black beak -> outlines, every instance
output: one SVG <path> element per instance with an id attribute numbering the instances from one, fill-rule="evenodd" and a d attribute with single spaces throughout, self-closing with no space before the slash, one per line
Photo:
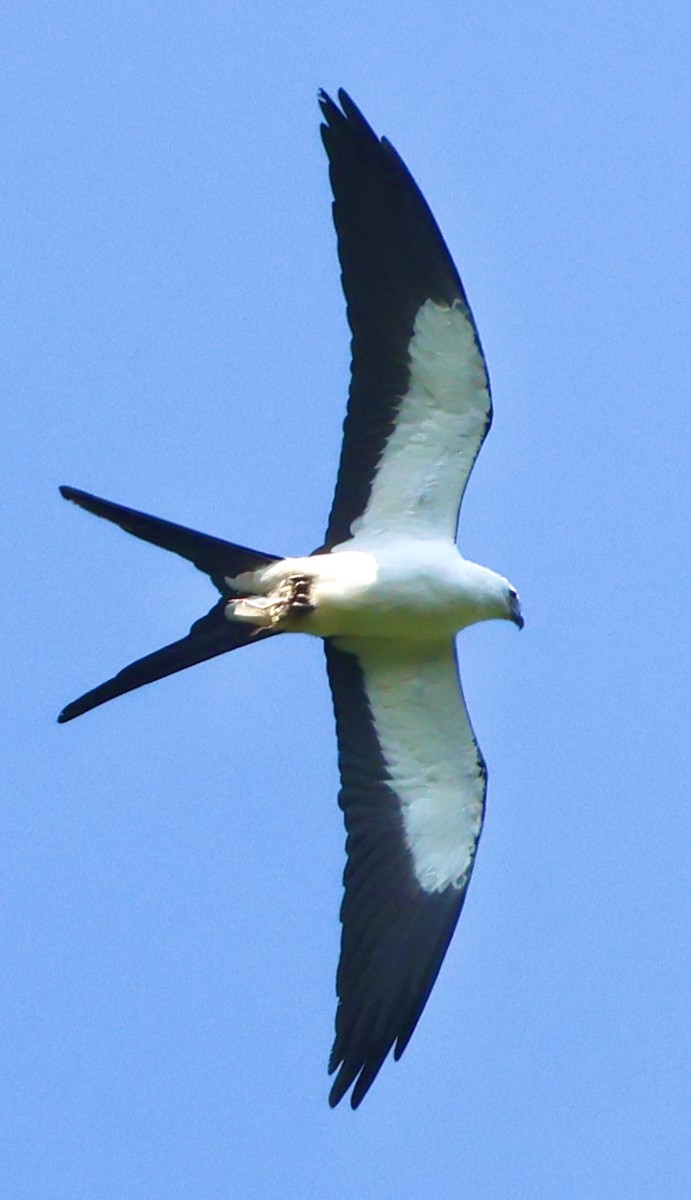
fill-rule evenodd
<path id="1" fill-rule="evenodd" d="M 520 600 L 518 596 L 513 596 L 511 600 L 510 611 L 510 618 L 515 625 L 521 630 L 524 626 L 524 619 L 521 610 Z"/>

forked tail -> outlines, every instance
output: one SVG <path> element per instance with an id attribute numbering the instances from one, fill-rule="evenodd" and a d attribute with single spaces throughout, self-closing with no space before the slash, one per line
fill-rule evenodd
<path id="1" fill-rule="evenodd" d="M 211 658 L 274 635 L 277 631 L 229 621 L 225 615 L 226 602 L 236 594 L 226 580 L 277 561 L 278 556 L 262 553 L 111 502 L 72 487 L 60 487 L 62 496 L 90 512 L 114 523 L 135 536 L 184 557 L 209 577 L 222 597 L 206 615 L 194 623 L 186 636 L 130 664 L 113 677 L 66 706 L 58 716 L 58 722 L 64 723 L 122 694 Z"/>

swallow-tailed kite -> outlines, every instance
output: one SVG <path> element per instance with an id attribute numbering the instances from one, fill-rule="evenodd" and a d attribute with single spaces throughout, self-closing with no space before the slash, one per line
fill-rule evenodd
<path id="1" fill-rule="evenodd" d="M 335 1106 L 352 1086 L 351 1106 L 359 1105 L 392 1048 L 397 1060 L 406 1047 L 432 989 L 464 902 L 483 821 L 487 771 L 467 714 L 458 675 L 454 634 L 474 622 L 498 617 L 523 625 L 517 592 L 505 578 L 460 556 L 455 544 L 458 513 L 468 477 L 491 422 L 490 386 L 480 341 L 462 283 L 427 203 L 391 142 L 377 136 L 346 92 L 338 91 L 339 105 L 321 91 L 322 136 L 329 162 L 335 228 L 352 342 L 352 375 L 335 493 L 323 546 L 306 557 L 280 558 L 213 537 L 63 486 L 62 496 L 140 538 L 185 557 L 210 577 L 221 597 L 185 637 L 137 661 L 66 707 L 58 719 L 64 723 L 112 698 L 216 655 L 283 633 L 308 633 L 323 639 L 336 719 L 341 783 L 339 798 L 347 832 L 335 1040 L 328 1069 L 336 1074 L 329 1100 Z"/>

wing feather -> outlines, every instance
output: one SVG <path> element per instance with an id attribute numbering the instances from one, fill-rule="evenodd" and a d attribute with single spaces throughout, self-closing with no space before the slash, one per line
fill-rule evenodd
<path id="1" fill-rule="evenodd" d="M 483 820 L 486 770 L 471 730 L 460 689 L 453 644 L 425 646 L 363 638 L 326 642 L 327 664 L 335 711 L 342 785 L 338 800 L 345 816 L 347 857 L 341 913 L 342 941 L 337 980 L 338 1005 L 330 1071 L 338 1071 L 329 1102 L 335 1106 L 352 1086 L 351 1105 L 358 1106 L 391 1049 L 400 1057 L 420 1017 L 443 960 L 463 904 Z"/>
<path id="2" fill-rule="evenodd" d="M 491 421 L 491 401 L 486 367 L 477 330 L 459 275 L 427 203 L 400 156 L 386 139 L 379 139 L 345 91 L 338 92 L 340 108 L 324 93 L 319 94 L 324 119 L 322 135 L 329 161 L 334 200 L 333 211 L 349 323 L 352 331 L 352 376 L 338 477 L 325 543 L 328 548 L 347 540 L 357 530 L 382 531 L 402 522 L 425 521 L 453 537 L 465 483 Z"/>

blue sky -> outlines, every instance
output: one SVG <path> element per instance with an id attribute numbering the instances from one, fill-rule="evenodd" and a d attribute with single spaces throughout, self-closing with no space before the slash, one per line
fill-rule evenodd
<path id="1" fill-rule="evenodd" d="M 349 4 L 93 3 L 19 4 L 3 18 L 3 416 L 3 849 L 2 1196 L 12 1200 L 435 1198 L 601 1200 L 688 1197 L 689 959 L 689 405 L 690 11 L 686 4 L 353 3 Z M 522 592 L 526 630 L 491 623 L 466 632 L 459 643 L 465 691 L 490 772 L 488 815 L 468 903 L 436 990 L 402 1062 L 387 1065 L 358 1114 L 326 1106 L 343 848 L 331 712 L 320 645 L 286 638 L 198 667 L 59 728 L 54 719 L 63 704 L 139 655 L 181 634 L 214 598 L 194 569 L 64 504 L 56 490 L 64 482 L 270 552 L 306 552 L 319 542 L 330 502 L 347 387 L 348 345 L 316 102 L 317 87 L 348 87 L 377 130 L 390 136 L 419 180 L 458 263 L 482 335 L 494 388 L 495 422 L 466 494 L 460 548 L 510 577 Z"/>

